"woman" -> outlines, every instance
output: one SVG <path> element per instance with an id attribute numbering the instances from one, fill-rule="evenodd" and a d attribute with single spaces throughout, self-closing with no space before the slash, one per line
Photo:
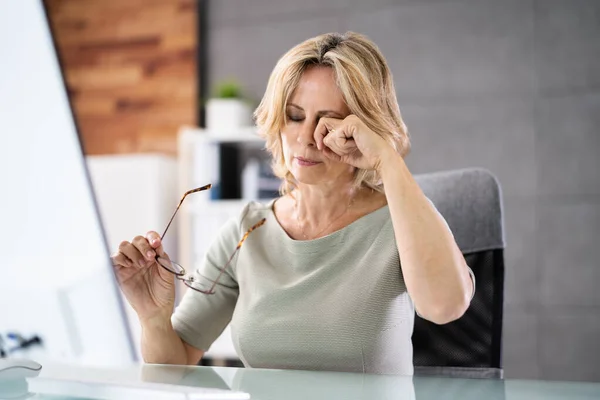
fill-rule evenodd
<path id="1" fill-rule="evenodd" d="M 255 367 L 310 369 L 406 374 L 413 373 L 411 337 L 415 312 L 434 323 L 443 324 L 459 318 L 466 311 L 474 290 L 474 279 L 444 219 L 422 192 L 402 159 L 409 149 L 408 133 L 400 115 L 390 70 L 376 46 L 361 34 L 324 34 L 299 44 L 281 58 L 272 72 L 265 95 L 254 116 L 273 158 L 275 173 L 283 179 L 282 196 L 269 204 L 249 203 L 239 217 L 223 227 L 196 275 L 216 278 L 219 268 L 226 263 L 241 234 L 263 217 L 267 223 L 252 233 L 220 279 L 215 294 L 209 296 L 189 289 L 174 314 L 174 276 L 156 265 L 155 256 L 166 257 L 156 231 L 122 244 L 113 258 L 121 288 L 139 316 L 143 328 L 142 347 L 146 363 L 195 364 L 231 320 L 233 342 L 244 365 Z"/>

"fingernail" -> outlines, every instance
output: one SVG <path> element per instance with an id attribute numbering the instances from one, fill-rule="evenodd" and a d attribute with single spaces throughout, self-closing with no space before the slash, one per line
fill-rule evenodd
<path id="1" fill-rule="evenodd" d="M 139 259 L 139 263 L 140 267 L 144 267 L 145 265 L 145 260 L 141 259 L 140 261 Z"/>
<path id="2" fill-rule="evenodd" d="M 154 258 L 154 253 L 152 251 L 148 251 L 146 254 L 147 258 L 151 260 L 152 259 Z"/>
<path id="3" fill-rule="evenodd" d="M 151 242 L 153 246 L 154 245 L 158 244 L 158 239 L 154 238 Z"/>

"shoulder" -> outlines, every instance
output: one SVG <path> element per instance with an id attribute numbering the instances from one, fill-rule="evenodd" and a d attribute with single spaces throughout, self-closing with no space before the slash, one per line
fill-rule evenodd
<path id="1" fill-rule="evenodd" d="M 232 215 L 220 228 L 216 236 L 209 247 L 209 253 L 216 257 L 224 257 L 230 254 L 231 250 L 235 248 L 244 233 L 263 218 L 267 218 L 268 214 L 271 209 L 272 202 L 262 203 L 253 201 L 246 204 L 240 209 L 232 213 Z"/>
<path id="2" fill-rule="evenodd" d="M 273 211 L 273 204 L 275 200 L 265 202 L 251 201 L 244 205 L 244 206 L 234 220 L 238 230 L 242 233 L 264 218 L 268 218 Z"/>

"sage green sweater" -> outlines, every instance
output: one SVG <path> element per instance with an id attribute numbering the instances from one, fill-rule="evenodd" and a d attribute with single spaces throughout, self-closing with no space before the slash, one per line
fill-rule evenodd
<path id="1" fill-rule="evenodd" d="M 306 241 L 292 240 L 279 224 L 274 214 L 272 205 L 253 202 L 246 206 L 238 218 L 230 220 L 220 231 L 195 274 L 215 277 L 220 266 L 224 265 L 244 232 L 263 217 L 267 222 L 250 235 L 221 279 L 214 295 L 206 295 L 188 289 L 172 318 L 174 329 L 184 341 L 199 349 L 207 350 L 231 320 L 233 345 L 246 367 L 345 371 L 409 375 L 413 373 L 411 336 L 413 331 L 415 308 L 404 283 L 389 208 L 385 206 L 361 218 L 342 229 L 322 238 Z"/>

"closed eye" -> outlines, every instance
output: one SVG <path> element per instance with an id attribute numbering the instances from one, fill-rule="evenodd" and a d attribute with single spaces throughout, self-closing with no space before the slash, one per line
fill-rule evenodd
<path id="1" fill-rule="evenodd" d="M 295 116 L 291 115 L 287 115 L 287 119 L 290 121 L 295 122 L 299 122 L 305 119 L 304 118 L 304 117 Z"/>

